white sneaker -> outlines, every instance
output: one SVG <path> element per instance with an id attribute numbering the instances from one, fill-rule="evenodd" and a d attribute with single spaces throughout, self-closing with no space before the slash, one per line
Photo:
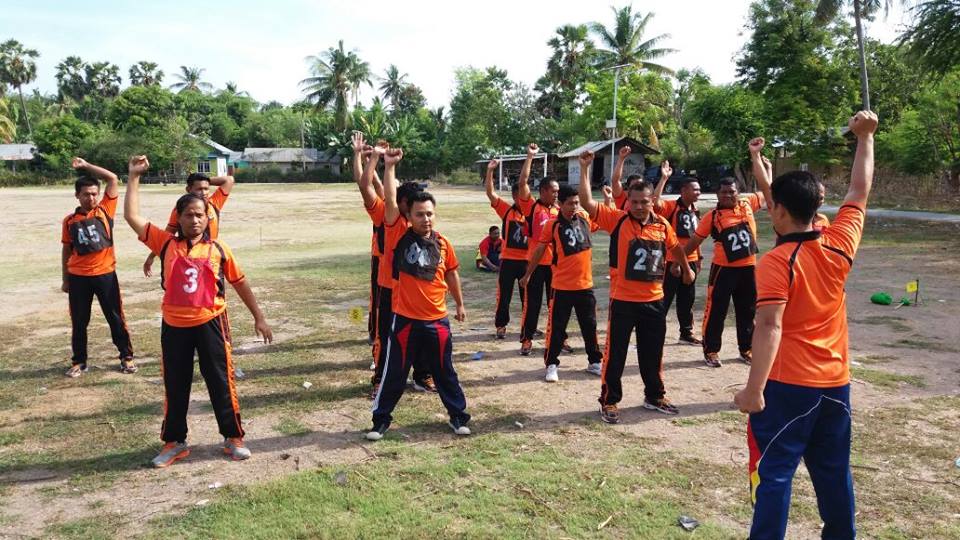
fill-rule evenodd
<path id="1" fill-rule="evenodd" d="M 375 371 L 376 369 L 376 365 L 375 361 L 372 361 L 369 368 L 370 371 Z"/>
<path id="2" fill-rule="evenodd" d="M 598 362 L 596 363 L 592 363 L 587 367 L 586 372 L 598 376 L 602 376 L 602 364 Z"/>
<path id="3" fill-rule="evenodd" d="M 546 368 L 546 372 L 544 380 L 547 382 L 558 382 L 559 379 L 558 374 L 558 365 L 548 365 Z"/>
<path id="4" fill-rule="evenodd" d="M 457 422 L 450 421 L 448 424 L 456 435 L 461 436 L 466 436 L 471 435 L 471 430 L 466 425 L 462 425 Z"/>

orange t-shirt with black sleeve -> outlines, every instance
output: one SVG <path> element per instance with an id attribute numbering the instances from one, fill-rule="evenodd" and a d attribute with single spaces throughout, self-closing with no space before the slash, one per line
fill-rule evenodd
<path id="1" fill-rule="evenodd" d="M 834 222 L 827 229 L 784 235 L 778 239 L 777 246 L 760 260 L 756 273 L 758 306 L 785 304 L 781 326 L 781 342 L 769 376 L 770 380 L 809 387 L 825 388 L 841 386 L 849 383 L 848 335 L 845 286 L 863 231 L 865 211 L 860 205 L 846 204 L 839 209 Z"/>
<path id="2" fill-rule="evenodd" d="M 734 207 L 729 209 L 714 208 L 703 216 L 694 233 L 702 239 L 713 236 L 714 242 L 713 264 L 728 267 L 747 267 L 756 265 L 756 255 L 759 251 L 756 243 L 757 233 L 754 212 L 762 207 L 761 200 L 758 194 L 754 193 L 740 198 Z"/>
<path id="3" fill-rule="evenodd" d="M 689 240 L 695 233 L 700 221 L 700 211 L 693 205 L 684 205 L 681 198 L 673 200 L 662 200 L 656 213 L 665 218 L 673 229 L 681 246 L 685 246 Z M 703 256 L 699 248 L 687 256 L 688 261 L 693 262 L 699 261 Z M 667 262 L 677 262 L 671 251 L 667 251 Z"/>
<path id="4" fill-rule="evenodd" d="M 393 251 L 391 272 L 394 282 L 392 301 L 393 312 L 407 318 L 423 321 L 433 321 L 447 317 L 446 294 L 448 287 L 445 280 L 447 273 L 458 269 L 459 263 L 452 244 L 442 235 L 434 231 L 428 238 L 419 236 L 403 222 L 398 220 L 394 224 L 386 226 L 387 244 Z"/>
<path id="5" fill-rule="evenodd" d="M 378 280 L 378 285 L 384 288 L 391 289 L 395 288 L 395 282 L 393 274 L 393 260 L 396 243 L 401 235 L 392 239 L 389 233 L 390 227 L 394 227 L 396 231 L 405 231 L 409 226 L 408 220 L 400 214 L 393 225 L 388 224 L 383 220 L 384 234 L 384 242 L 382 254 L 379 259 Z M 374 207 L 380 206 L 381 208 L 385 208 L 385 203 L 381 198 L 374 203 Z M 383 209 L 379 212 L 383 215 Z M 368 208 L 368 213 L 372 211 Z"/>
<path id="6" fill-rule="evenodd" d="M 219 217 L 221 212 L 227 201 L 229 194 L 224 192 L 220 187 L 207 199 L 208 207 L 207 211 L 208 217 L 208 227 L 211 239 L 216 240 L 219 236 Z M 171 212 L 168 222 L 168 228 L 171 230 L 176 230 L 178 226 L 178 215 L 175 207 Z"/>
<path id="7" fill-rule="evenodd" d="M 498 197 L 496 202 L 490 204 L 502 221 L 501 236 L 503 243 L 501 254 L 501 260 L 527 260 L 529 244 L 526 229 L 526 221 L 525 216 L 519 204 L 509 204 L 503 199 Z"/>
<path id="8" fill-rule="evenodd" d="M 611 208 L 605 205 L 598 205 L 593 219 L 600 229 L 610 232 L 610 253 L 611 280 L 610 299 L 632 302 L 653 302 L 663 298 L 663 279 L 665 275 L 665 254 L 678 245 L 676 234 L 666 219 L 651 212 L 646 222 L 640 222 L 625 211 Z"/>
<path id="9" fill-rule="evenodd" d="M 385 235 L 384 224 L 385 208 L 385 204 L 382 198 L 377 197 L 371 206 L 365 208 L 372 222 L 371 252 L 374 257 L 380 257 L 384 254 Z"/>
<path id="10" fill-rule="evenodd" d="M 62 222 L 62 244 L 71 246 L 71 253 L 67 262 L 67 273 L 79 276 L 94 276 L 103 275 L 115 271 L 116 263 L 113 242 L 113 225 L 119 198 L 104 196 L 97 207 L 86 213 L 79 207 L 71 214 L 65 217 Z"/>
<path id="11" fill-rule="evenodd" d="M 518 204 L 525 217 L 527 225 L 526 233 L 529 239 L 541 239 L 543 228 L 551 218 L 556 217 L 559 213 L 559 208 L 555 206 L 549 207 L 531 197 L 525 200 L 522 199 L 518 200 Z M 548 245 L 546 250 L 537 264 L 542 265 L 551 265 L 553 258 L 552 246 Z M 532 241 L 528 243 L 527 259 L 529 259 L 537 245 L 537 242 Z"/>
<path id="12" fill-rule="evenodd" d="M 593 287 L 592 272 L 592 243 L 590 234 L 597 229 L 585 212 L 578 212 L 569 221 L 560 214 L 548 221 L 542 229 L 539 243 L 548 247 L 553 253 L 552 264 L 553 268 L 551 285 L 553 289 L 571 291 L 585 290 Z"/>
<path id="13" fill-rule="evenodd" d="M 244 280 L 244 275 L 237 264 L 230 248 L 220 240 L 203 240 L 192 246 L 184 239 L 178 239 L 172 234 L 149 223 L 144 233 L 139 239 L 156 255 L 160 256 L 162 261 L 162 283 L 165 293 L 161 308 L 163 319 L 166 324 L 176 327 L 192 327 L 202 325 L 223 313 L 226 307 L 225 296 L 225 281 L 234 284 Z M 208 261 L 212 270 L 213 282 L 205 282 L 206 278 L 191 269 L 181 273 L 175 261 L 179 258 L 188 258 L 194 261 Z M 202 295 L 205 289 L 203 285 L 209 286 L 213 292 L 211 302 L 197 301 L 190 305 L 194 296 Z M 177 303 L 170 300 L 174 297 L 178 298 Z"/>

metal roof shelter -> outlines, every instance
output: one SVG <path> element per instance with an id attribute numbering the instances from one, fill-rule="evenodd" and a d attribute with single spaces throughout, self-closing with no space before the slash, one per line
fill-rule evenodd
<path id="1" fill-rule="evenodd" d="M 505 181 L 504 172 L 504 162 L 526 161 L 527 154 L 511 154 L 509 155 L 503 155 L 495 156 L 491 159 L 497 159 L 499 163 L 498 172 L 498 189 L 502 191 L 510 187 Z M 543 160 L 543 177 L 547 177 L 548 161 L 550 154 L 542 152 L 534 155 L 534 160 Z M 484 159 L 475 161 L 475 164 L 479 164 L 484 165 L 489 162 L 489 159 Z"/>
<path id="2" fill-rule="evenodd" d="M 595 184 L 599 184 L 612 178 L 616 162 L 617 150 L 625 145 L 631 147 L 632 151 L 640 157 L 641 163 L 647 155 L 661 154 L 658 150 L 630 137 L 617 138 L 599 141 L 591 141 L 558 156 L 558 158 L 568 160 L 568 172 L 567 181 L 572 185 L 578 185 L 580 171 L 578 157 L 585 151 L 592 151 L 596 156 L 594 163 L 591 181 Z M 638 162 L 634 166 L 642 168 L 643 164 Z M 609 148 L 609 156 L 605 155 Z M 608 170 L 610 175 L 605 174 Z"/>
<path id="3" fill-rule="evenodd" d="M 35 145 L 31 143 L 24 144 L 0 144 L 0 161 L 30 161 L 34 159 L 37 149 Z"/>

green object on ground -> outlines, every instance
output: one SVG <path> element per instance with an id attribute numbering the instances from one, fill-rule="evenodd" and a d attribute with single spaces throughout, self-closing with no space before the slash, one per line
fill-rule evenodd
<path id="1" fill-rule="evenodd" d="M 903 296 L 900 300 L 900 304 L 908 306 L 911 305 L 911 301 L 910 300 L 907 296 Z"/>
<path id="2" fill-rule="evenodd" d="M 889 294 L 885 292 L 877 292 L 870 297 L 871 302 L 876 304 L 883 305 L 891 305 L 893 300 Z"/>

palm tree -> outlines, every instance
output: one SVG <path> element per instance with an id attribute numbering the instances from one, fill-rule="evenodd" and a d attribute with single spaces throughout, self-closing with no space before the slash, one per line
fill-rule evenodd
<path id="1" fill-rule="evenodd" d="M 16 132 L 16 126 L 12 116 L 12 111 L 9 106 L 8 101 L 4 98 L 0 98 L 0 141 L 7 143 L 11 142 L 15 138 Z"/>
<path id="2" fill-rule="evenodd" d="M 169 86 L 171 90 L 175 89 L 179 92 L 190 91 L 199 91 L 212 89 L 214 87 L 209 83 L 202 81 L 202 75 L 206 68 L 201 68 L 181 66 L 181 72 L 173 75 L 180 81 Z"/>
<path id="3" fill-rule="evenodd" d="M 237 97 L 249 97 L 249 93 L 245 91 L 239 91 L 237 83 L 229 81 L 225 83 L 225 88 L 218 93 L 222 96 Z"/>
<path id="4" fill-rule="evenodd" d="M 653 13 L 642 14 L 632 11 L 632 6 L 626 6 L 619 9 L 611 7 L 614 14 L 614 24 L 611 29 L 598 22 L 591 23 L 589 27 L 598 37 L 603 48 L 596 51 L 600 66 L 611 66 L 627 64 L 654 72 L 672 74 L 672 69 L 650 61 L 660 58 L 676 50 L 657 47 L 661 42 L 668 38 L 670 34 L 663 34 L 644 40 L 644 34 L 647 25 L 653 17 Z"/>
<path id="5" fill-rule="evenodd" d="M 120 75 L 118 66 L 109 62 L 95 62 L 85 67 L 86 79 L 86 83 L 92 94 L 102 97 L 116 97 L 119 93 L 120 84 L 122 80 Z"/>
<path id="6" fill-rule="evenodd" d="M 20 101 L 29 135 L 32 140 L 32 128 L 23 95 L 22 87 L 36 79 L 36 66 L 34 59 L 38 58 L 39 54 L 36 50 L 24 48 L 22 44 L 15 40 L 11 39 L 0 44 L 0 83 L 8 84 L 18 90 Z"/>
<path id="7" fill-rule="evenodd" d="M 537 103 L 538 108 L 550 117 L 557 117 L 564 106 L 569 105 L 578 106 L 578 98 L 583 94 L 583 87 L 591 71 L 596 53 L 594 45 L 588 38 L 589 30 L 586 25 L 564 25 L 556 29 L 555 34 L 547 43 L 554 51 L 548 61 L 545 75 L 536 82 L 535 90 L 542 94 Z"/>
<path id="8" fill-rule="evenodd" d="M 862 18 L 876 12 L 882 5 L 886 13 L 893 0 L 851 0 L 857 37 L 860 73 L 861 95 L 864 109 L 870 110 L 869 81 L 866 66 L 866 58 L 864 45 L 865 41 L 862 25 Z M 815 19 L 819 22 L 824 23 L 836 18 L 842 6 L 847 3 L 847 0 L 818 0 Z"/>
<path id="9" fill-rule="evenodd" d="M 85 78 L 85 69 L 87 65 L 79 56 L 68 56 L 56 65 L 56 76 L 58 91 L 60 95 L 65 96 L 75 101 L 81 101 L 83 97 L 89 93 Z"/>
<path id="10" fill-rule="evenodd" d="M 130 67 L 128 71 L 130 82 L 132 86 L 151 86 L 160 85 L 164 76 L 164 72 L 158 69 L 158 64 L 150 61 L 141 61 Z"/>
<path id="11" fill-rule="evenodd" d="M 332 103 L 336 130 L 346 130 L 349 114 L 349 97 L 358 95 L 360 85 L 364 83 L 372 86 L 369 64 L 361 60 L 354 51 L 345 51 L 343 41 L 340 40 L 337 48 L 331 48 L 317 56 L 310 56 L 305 59 L 310 65 L 309 70 L 312 76 L 300 81 L 306 95 L 306 99 L 314 103 L 317 109 L 324 109 Z"/>
<path id="12" fill-rule="evenodd" d="M 382 93 L 383 99 L 389 101 L 393 110 L 397 110 L 397 103 L 399 98 L 405 87 L 407 74 L 401 74 L 396 65 L 392 64 L 386 70 L 386 76 L 382 78 L 383 84 L 380 85 L 379 89 Z"/>

